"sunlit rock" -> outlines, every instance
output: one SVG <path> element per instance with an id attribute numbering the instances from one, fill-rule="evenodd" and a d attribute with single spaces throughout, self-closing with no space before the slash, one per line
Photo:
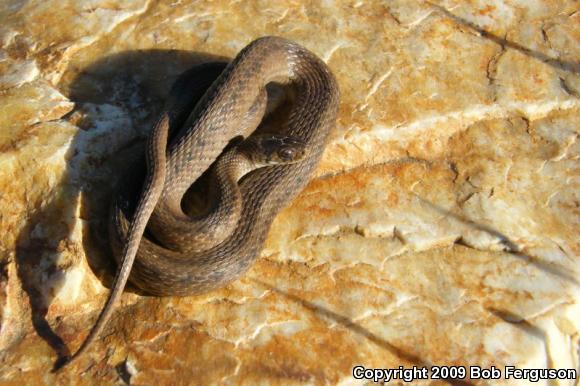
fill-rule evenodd
<path id="1" fill-rule="evenodd" d="M 0 5 L 0 345 L 0 384 L 198 383 L 203 384 L 354 384 L 353 366 L 388 368 L 440 365 L 534 368 L 577 368 L 580 325 L 578 175 L 580 111 L 580 15 L 576 1 L 529 1 L 501 0 L 412 2 L 400 1 L 246 2 L 116 1 L 8 1 Z M 249 42 L 262 35 L 280 35 L 296 41 L 321 56 L 337 77 L 342 95 L 338 121 L 315 177 L 296 200 L 276 218 L 260 258 L 243 278 L 224 288 L 199 297 L 153 298 L 128 291 L 101 337 L 78 362 L 58 375 L 49 372 L 57 360 L 81 344 L 108 295 L 114 269 L 107 241 L 108 202 L 121 169 L 140 157 L 138 144 L 145 138 L 176 75 L 200 62 L 232 57 Z"/>

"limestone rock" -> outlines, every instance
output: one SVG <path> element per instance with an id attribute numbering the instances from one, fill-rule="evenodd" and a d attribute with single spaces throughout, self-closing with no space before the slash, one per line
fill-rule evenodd
<path id="1" fill-rule="evenodd" d="M 41 1 L 8 0 L 0 8 L 0 384 L 83 384 L 358 384 L 351 371 L 354 366 L 389 368 L 438 365 L 578 369 L 580 351 L 579 232 L 578 192 L 580 105 L 580 14 L 577 1 L 455 0 L 423 2 L 325 1 L 306 3 L 291 1 Z M 120 166 L 136 157 L 135 145 L 146 136 L 174 79 L 182 71 L 200 62 L 232 57 L 251 40 L 264 35 L 280 35 L 296 41 L 323 57 L 337 77 L 343 95 L 337 124 L 314 181 L 276 219 L 260 258 L 244 277 L 225 288 L 200 297 L 154 298 L 128 292 L 99 341 L 73 366 L 57 374 L 49 373 L 58 357 L 78 348 L 105 301 L 114 269 L 106 237 L 107 205 Z M 538 384 L 573 385 L 574 381 L 542 381 Z M 521 384 L 521 380 L 501 379 L 501 384 Z M 434 380 L 421 380 L 417 384 L 440 384 Z M 484 385 L 486 380 L 463 380 Z"/>

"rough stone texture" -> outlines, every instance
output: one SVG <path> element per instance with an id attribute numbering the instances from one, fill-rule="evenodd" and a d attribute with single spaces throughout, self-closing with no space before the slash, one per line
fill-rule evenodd
<path id="1" fill-rule="evenodd" d="M 533 368 L 580 368 L 579 220 L 580 5 L 574 0 L 367 1 L 131 1 L 109 0 L 30 1 L 8 0 L 0 4 L 0 384 L 190 384 L 353 384 L 352 366 L 377 367 L 448 365 L 515 366 Z M 76 365 L 56 375 L 49 372 L 59 356 L 79 346 L 107 296 L 113 268 L 106 243 L 107 198 L 120 170 L 137 142 L 146 135 L 176 74 L 196 63 L 231 56 L 256 37 L 271 34 L 285 36 L 306 46 L 326 60 L 338 79 L 343 93 L 338 123 L 315 179 L 275 221 L 261 258 L 242 279 L 224 289 L 203 296 L 184 298 L 154 298 L 128 293 L 102 337 Z M 575 381 L 551 381 L 564 386 Z"/>

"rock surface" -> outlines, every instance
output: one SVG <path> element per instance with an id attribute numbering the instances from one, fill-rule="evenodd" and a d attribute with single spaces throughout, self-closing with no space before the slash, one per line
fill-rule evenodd
<path id="1" fill-rule="evenodd" d="M 72 1 L 10 0 L 0 3 L 0 384 L 7 384 L 253 384 L 357 384 L 351 368 L 447 365 L 578 369 L 580 365 L 579 242 L 580 7 L 575 0 L 521 1 L 517 0 L 431 1 L 316 1 L 213 1 L 209 2 L 93 0 Z M 234 55 L 254 37 L 277 34 L 297 41 L 323 58 L 336 75 L 343 93 L 338 122 L 315 179 L 275 221 L 260 259 L 242 279 L 217 292 L 190 298 L 155 298 L 126 293 L 110 324 L 91 350 L 73 366 L 58 374 L 49 373 L 57 358 L 78 347 L 106 299 L 114 268 L 106 244 L 107 200 L 124 158 L 118 158 L 146 135 L 175 76 L 196 63 Z M 572 385 L 575 381 L 540 381 L 544 384 Z M 523 381 L 503 379 L 498 383 L 519 385 Z M 440 384 L 448 381 L 422 380 L 416 384 Z M 486 380 L 464 380 L 474 384 L 487 384 Z"/>

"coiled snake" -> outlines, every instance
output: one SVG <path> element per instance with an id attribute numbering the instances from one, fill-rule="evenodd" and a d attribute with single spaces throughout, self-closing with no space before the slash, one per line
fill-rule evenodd
<path id="1" fill-rule="evenodd" d="M 173 86 L 160 117 L 154 126 L 146 144 L 146 176 L 138 199 L 134 199 L 135 186 L 121 187 L 112 206 L 109 233 L 118 268 L 111 293 L 94 326 L 78 350 L 67 363 L 78 357 L 99 334 L 107 322 L 128 280 L 147 293 L 162 296 L 181 296 L 197 294 L 221 287 L 237 278 L 246 271 L 259 254 L 271 224 L 277 213 L 302 190 L 319 162 L 336 119 L 339 97 L 337 82 L 325 64 L 311 52 L 292 42 L 279 37 L 262 37 L 250 43 L 228 65 L 208 64 L 204 70 L 220 75 L 202 95 L 203 81 L 195 80 L 195 69 L 185 72 Z M 247 135 L 258 126 L 264 114 L 267 98 L 266 85 L 273 82 L 285 84 L 294 96 L 287 118 L 276 134 L 253 136 L 220 155 L 233 137 Z M 193 219 L 183 212 L 181 204 L 184 195 L 190 187 L 219 156 L 212 179 L 214 184 L 209 212 Z"/>

